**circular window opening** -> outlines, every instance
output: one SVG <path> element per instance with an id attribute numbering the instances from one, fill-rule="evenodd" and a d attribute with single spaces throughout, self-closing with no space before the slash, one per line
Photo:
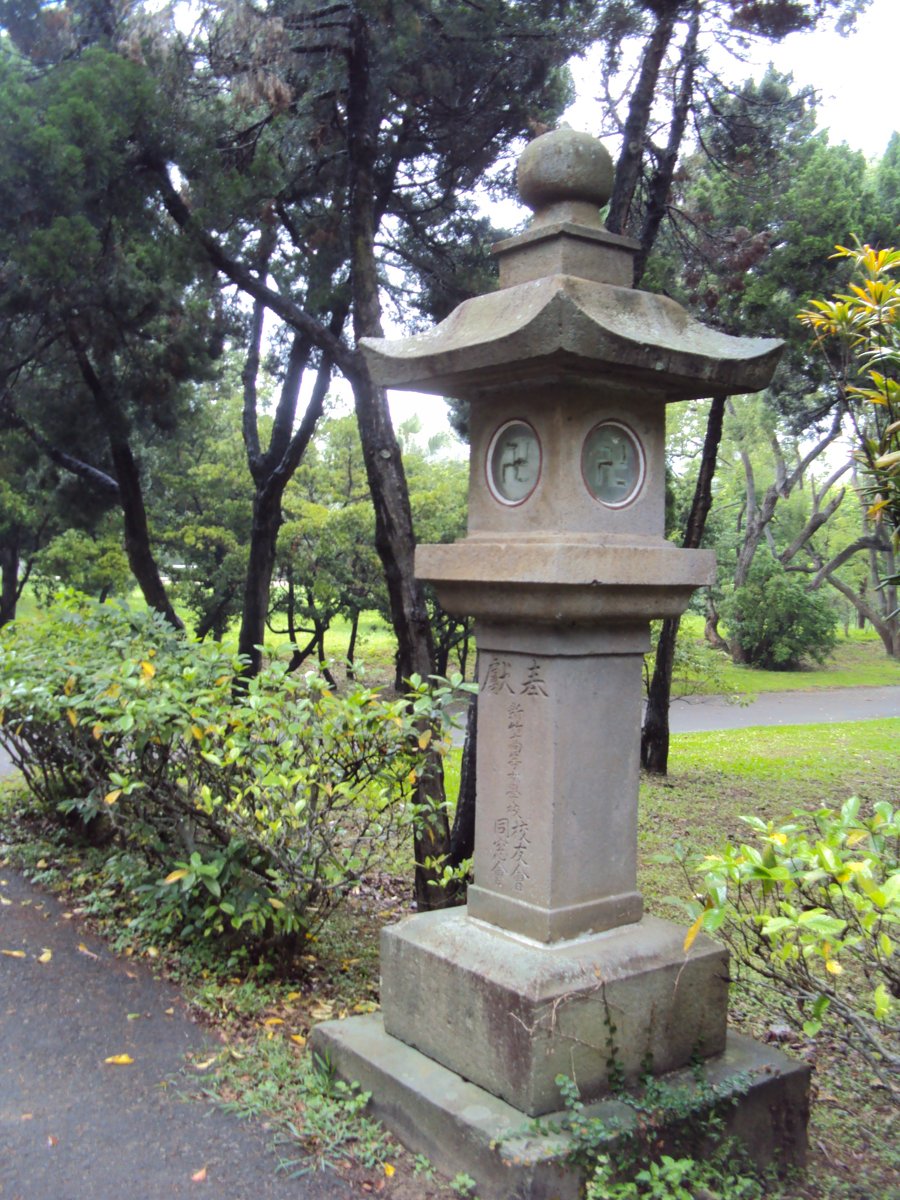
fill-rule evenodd
<path id="1" fill-rule="evenodd" d="M 523 503 L 534 491 L 539 481 L 541 470 L 541 448 L 537 434 L 529 424 L 520 420 L 513 420 L 502 425 L 492 437 L 487 454 L 487 479 L 491 493 L 500 503 L 511 506 Z"/>
<path id="2" fill-rule="evenodd" d="M 582 454 L 582 472 L 585 483 L 592 496 L 607 507 L 619 508 L 631 503 L 642 487 L 645 473 L 644 452 L 639 440 L 627 426 L 615 421 L 606 421 L 595 427 L 585 439 Z"/>

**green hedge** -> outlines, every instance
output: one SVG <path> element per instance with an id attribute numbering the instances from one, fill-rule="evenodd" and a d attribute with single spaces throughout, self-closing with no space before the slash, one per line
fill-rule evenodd
<path id="1" fill-rule="evenodd" d="M 60 599 L 41 620 L 7 627 L 0 635 L 0 740 L 24 775 L 30 793 L 44 813 L 128 857 L 128 878 L 153 914 L 154 930 L 165 935 L 221 937 L 231 941 L 295 940 L 317 927 L 361 875 L 386 864 L 417 817 L 413 787 L 424 765 L 423 721 L 436 728 L 428 749 L 441 748 L 449 688 L 430 689 L 414 680 L 411 695 L 393 701 L 358 682 L 338 696 L 316 675 L 295 678 L 276 662 L 236 689 L 240 663 L 216 643 L 197 643 L 174 631 L 157 616 L 70 595 Z"/>

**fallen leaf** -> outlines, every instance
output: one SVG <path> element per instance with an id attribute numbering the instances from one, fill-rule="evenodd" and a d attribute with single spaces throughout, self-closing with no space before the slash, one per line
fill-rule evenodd
<path id="1" fill-rule="evenodd" d="M 164 1010 L 164 1015 L 170 1016 L 174 1016 L 175 1011 L 173 1007 Z"/>
<path id="2" fill-rule="evenodd" d="M 58 1138 L 54 1135 L 47 1135 L 47 1143 L 50 1148 L 52 1148 L 58 1145 Z"/>
<path id="3" fill-rule="evenodd" d="M 11 906 L 13 902 L 6 897 L 0 896 L 0 905 L 7 906 Z"/>
<path id="4" fill-rule="evenodd" d="M 210 1058 L 201 1062 L 194 1063 L 194 1065 L 197 1070 L 206 1070 L 216 1062 L 216 1055 Z"/>
<path id="5" fill-rule="evenodd" d="M 332 1002 L 326 1001 L 317 1001 L 311 1010 L 311 1015 L 314 1020 L 320 1021 L 329 1019 L 333 1016 L 334 1006 Z"/>
<path id="6" fill-rule="evenodd" d="M 130 1065 L 135 1061 L 129 1054 L 120 1054 L 107 1057 L 104 1061 L 106 1064 L 115 1065 Z"/>
<path id="7" fill-rule="evenodd" d="M 24 959 L 26 956 L 26 952 L 19 950 L 1 950 L 0 954 L 11 958 Z"/>
<path id="8" fill-rule="evenodd" d="M 202 1182 L 206 1180 L 207 1176 L 207 1169 L 205 1166 L 193 1174 L 190 1179 L 194 1182 Z"/>
<path id="9" fill-rule="evenodd" d="M 36 868 L 41 869 L 45 869 L 48 867 L 48 863 L 46 859 L 42 858 L 36 862 Z"/>
<path id="10" fill-rule="evenodd" d="M 385 1175 L 389 1178 L 393 1177 L 396 1169 L 393 1165 L 389 1163 L 385 1163 L 383 1167 Z"/>
<path id="11" fill-rule="evenodd" d="M 83 943 L 79 943 L 77 948 L 79 952 L 93 959 L 98 960 L 100 956 L 92 951 Z"/>
<path id="12" fill-rule="evenodd" d="M 290 1034 L 290 1040 L 302 1047 L 306 1045 L 307 1040 L 305 1036 L 298 1034 Z"/>
<path id="13" fill-rule="evenodd" d="M 22 1121 L 33 1120 L 33 1113 L 27 1112 L 29 1113 L 23 1113 L 20 1118 Z"/>
<path id="14" fill-rule="evenodd" d="M 73 919 L 75 914 L 71 911 L 67 911 L 60 914 L 61 919 L 67 921 Z"/>
<path id="15" fill-rule="evenodd" d="M 276 1017 L 271 1017 L 266 1019 L 263 1023 L 264 1026 L 275 1026 L 284 1024 L 283 1019 Z"/>
<path id="16" fill-rule="evenodd" d="M 52 950 L 48 948 L 43 948 L 41 953 L 38 957 L 38 962 L 44 964 L 50 962 L 52 958 Z"/>
<path id="17" fill-rule="evenodd" d="M 302 996 L 302 992 L 298 991 L 292 991 L 287 994 L 286 998 L 285 998 L 287 1002 L 292 1002 L 298 999 Z"/>
<path id="18" fill-rule="evenodd" d="M 126 1019 L 130 1021 L 137 1020 L 141 1018 L 143 1014 L 139 1013 L 126 1013 Z"/>

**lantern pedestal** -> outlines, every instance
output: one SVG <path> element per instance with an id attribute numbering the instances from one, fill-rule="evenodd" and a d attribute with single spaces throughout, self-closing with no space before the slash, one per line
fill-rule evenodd
<path id="1" fill-rule="evenodd" d="M 424 1156 L 449 1179 L 463 1171 L 476 1178 L 478 1200 L 582 1200 L 585 1172 L 571 1161 L 575 1141 L 565 1128 L 568 1112 L 558 1111 L 535 1123 L 516 1108 L 400 1040 L 385 1034 L 380 1013 L 329 1023 L 324 1036 L 317 1027 L 316 1042 L 341 1078 L 353 1080 L 372 1095 L 371 1108 L 409 1149 Z M 724 1052 L 705 1062 L 700 1085 L 693 1067 L 660 1076 L 656 1086 L 687 1107 L 687 1098 L 693 1096 L 697 1106 L 687 1119 L 697 1138 L 697 1155 L 704 1153 L 703 1127 L 713 1110 L 724 1132 L 739 1139 L 752 1159 L 760 1165 L 801 1165 L 805 1162 L 809 1069 L 770 1047 L 729 1032 Z M 593 1122 L 597 1153 L 614 1155 L 624 1140 L 648 1116 L 638 1092 L 632 1105 L 620 1095 L 586 1105 L 582 1117 Z M 677 1128 L 655 1131 L 662 1152 L 683 1153 L 670 1140 L 672 1134 L 685 1131 Z"/>
<path id="2" fill-rule="evenodd" d="M 542 946 L 472 918 L 469 908 L 421 914 L 386 930 L 381 938 L 384 1030 L 513 1106 L 526 1116 L 538 1117 L 563 1107 L 556 1079 L 560 1074 L 576 1080 L 583 1100 L 597 1099 L 622 1080 L 632 1085 L 649 1072 L 660 1074 L 723 1050 L 726 1041 L 727 953 L 708 938 L 699 938 L 687 959 L 682 948 L 684 932 L 673 924 L 650 916 L 606 932 Z"/>

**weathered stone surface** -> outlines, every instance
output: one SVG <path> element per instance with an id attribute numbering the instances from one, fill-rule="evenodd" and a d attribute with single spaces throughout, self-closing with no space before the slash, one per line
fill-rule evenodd
<path id="1" fill-rule="evenodd" d="M 618 639 L 607 636 L 620 652 L 583 653 L 584 639 L 573 634 L 573 645 L 563 632 L 544 640 L 544 653 L 525 634 L 510 649 L 511 638 L 491 638 L 491 627 L 480 631 L 479 738 L 493 750 L 477 760 L 478 831 L 474 864 L 475 883 L 469 890 L 469 914 L 538 941 L 551 942 L 638 921 L 643 910 L 636 880 L 637 806 L 622 799 L 637 791 L 639 774 L 639 731 L 632 714 L 640 702 L 642 654 L 648 642 L 646 630 L 624 629 Z"/>
<path id="2" fill-rule="evenodd" d="M 431 332 L 393 341 L 363 339 L 361 346 L 377 383 L 471 399 L 471 456 L 468 537 L 453 545 L 419 547 L 415 567 L 451 613 L 475 615 L 480 658 L 479 736 L 474 875 L 467 910 L 422 914 L 383 932 L 382 948 L 384 1028 L 363 1019 L 318 1029 L 315 1042 L 330 1051 L 339 1071 L 375 1091 L 377 1107 L 396 1131 L 453 1173 L 462 1166 L 478 1178 L 486 1197 L 574 1200 L 578 1187 L 545 1143 L 507 1158 L 491 1144 L 521 1118 L 553 1112 L 561 1100 L 555 1077 L 570 1075 L 589 1098 L 608 1091 L 612 1061 L 630 1079 L 680 1068 L 695 1056 L 721 1055 L 726 1039 L 727 953 L 702 935 L 683 953 L 684 929 L 642 914 L 635 873 L 641 666 L 650 618 L 681 614 L 692 591 L 715 575 L 711 553 L 677 550 L 664 540 L 666 402 L 762 389 L 770 380 L 782 346 L 773 340 L 733 338 L 698 323 L 674 301 L 630 288 L 634 243 L 603 230 L 598 213 L 612 186 L 607 155 L 592 138 L 563 131 L 534 141 L 523 157 L 519 187 L 537 213 L 528 231 L 497 246 L 502 290 L 467 301 Z M 795 1121 L 797 1158 L 805 1130 L 806 1074 L 761 1081 L 740 1111 L 745 1133 L 760 1137 L 763 1158 Z"/>
<path id="3" fill-rule="evenodd" d="M 547 222 L 524 233 L 497 243 L 491 249 L 498 263 L 500 288 L 507 288 L 546 276 L 569 275 L 621 287 L 632 287 L 634 271 L 634 258 L 640 244 L 632 239 L 569 220 L 567 211 L 554 223 Z"/>
<path id="4" fill-rule="evenodd" d="M 605 146 L 590 134 L 564 126 L 532 140 L 519 157 L 516 175 L 517 188 L 522 201 L 536 213 L 544 212 L 551 205 L 566 201 L 581 201 L 591 206 L 591 221 L 600 225 L 599 210 L 612 196 L 614 173 L 612 158 Z"/>
<path id="5" fill-rule="evenodd" d="M 694 590 L 714 579 L 714 557 L 711 551 L 679 551 L 664 544 L 654 547 L 552 543 L 526 545 L 519 541 L 467 540 L 451 545 L 431 545 L 416 547 L 416 575 L 433 584 L 446 611 L 474 616 L 478 620 L 492 620 L 504 614 L 521 622 L 584 625 L 603 620 L 618 625 L 683 614 Z M 666 581 L 664 571 L 670 565 L 672 572 Z"/>
<path id="6" fill-rule="evenodd" d="M 670 298 L 564 275 L 554 275 L 467 300 L 433 330 L 398 340 L 362 338 L 360 343 L 375 381 L 383 385 L 464 397 L 542 377 L 549 381 L 576 380 L 602 375 L 656 388 L 664 399 L 674 400 L 760 390 L 768 384 L 783 345 L 772 339 L 735 338 L 701 324 Z"/>
<path id="7" fill-rule="evenodd" d="M 552 1128 L 564 1123 L 565 1113 L 551 1114 L 537 1127 L 511 1106 L 386 1033 L 378 1013 L 365 1017 L 319 1025 L 313 1033 L 313 1050 L 327 1054 L 339 1073 L 373 1094 L 369 1106 L 413 1152 L 422 1153 L 451 1179 L 463 1168 L 476 1179 L 480 1200 L 579 1200 L 584 1177 L 566 1162 L 571 1137 Z M 782 1052 L 731 1033 L 724 1053 L 703 1063 L 703 1081 L 716 1089 L 725 1128 L 741 1138 L 759 1167 L 802 1167 L 806 1158 L 806 1123 L 809 1105 L 809 1068 L 788 1058 Z M 606 1146 L 598 1145 L 598 1152 L 613 1151 L 622 1134 L 635 1126 L 636 1111 L 620 1099 L 607 1099 L 588 1106 L 585 1114 L 605 1123 L 610 1131 Z M 695 1072 L 689 1068 L 666 1077 L 664 1082 L 679 1092 L 696 1086 Z M 693 1124 L 702 1126 L 702 1114 Z"/>
<path id="8" fill-rule="evenodd" d="M 722 1052 L 726 1038 L 727 952 L 707 938 L 698 938 L 686 956 L 682 948 L 684 930 L 653 917 L 603 933 L 543 947 L 471 919 L 463 908 L 414 916 L 382 932 L 382 1003 L 386 1030 L 529 1116 L 537 1116 L 560 1107 L 556 1075 L 576 1077 L 583 1094 L 592 1100 L 607 1091 L 611 1058 L 632 1082 L 651 1066 L 655 1074 L 677 1069 L 693 1058 Z"/>

